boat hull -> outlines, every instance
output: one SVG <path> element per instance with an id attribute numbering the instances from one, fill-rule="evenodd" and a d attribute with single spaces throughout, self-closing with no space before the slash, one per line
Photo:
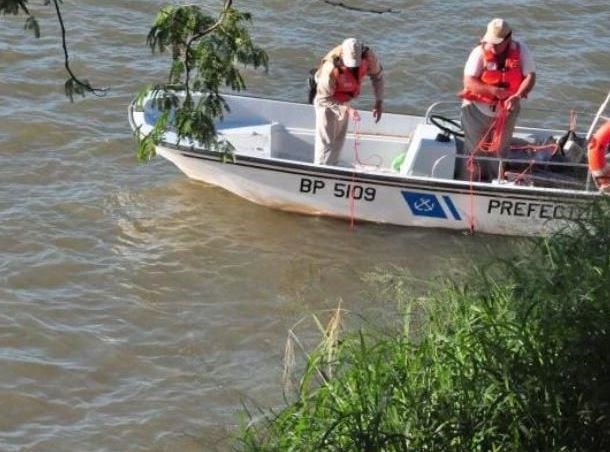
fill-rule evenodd
<path id="1" fill-rule="evenodd" d="M 451 229 L 494 234 L 523 236 L 546 235 L 587 216 L 591 202 L 597 195 L 593 193 L 578 193 L 556 189 L 527 189 L 529 187 L 470 183 L 465 181 L 451 181 L 406 177 L 395 174 L 370 174 L 362 170 L 321 166 L 311 164 L 236 155 L 234 161 L 223 161 L 216 153 L 183 149 L 179 147 L 158 146 L 157 153 L 172 162 L 190 178 L 218 186 L 254 203 L 286 211 L 405 226 Z"/>
<path id="2" fill-rule="evenodd" d="M 585 162 L 553 159 L 563 130 L 519 126 L 514 133 L 516 156 L 467 155 L 458 134 L 452 134 L 442 125 L 452 120 L 432 113 L 441 103 L 431 105 L 425 116 L 385 113 L 383 121 L 377 122 L 370 112 L 362 111 L 360 121 L 351 125 L 337 165 L 314 165 L 315 115 L 311 105 L 245 96 L 226 95 L 230 113 L 216 125 L 219 140 L 232 144 L 235 153 L 228 158 L 193 141 L 181 140 L 171 128 L 167 129 L 156 148 L 158 154 L 172 162 L 190 178 L 218 186 L 254 203 L 287 211 L 402 226 L 450 229 L 493 234 L 523 236 L 546 235 L 588 217 L 594 200 L 601 196 L 593 184 Z M 129 106 L 129 119 L 133 130 L 142 137 L 150 134 L 160 113 L 154 102 L 156 94 L 150 92 L 148 97 Z M 463 169 L 475 168 L 486 160 L 498 165 L 498 177 L 491 180 L 470 181 L 476 171 Z M 555 145 L 555 152 L 537 152 Z"/>

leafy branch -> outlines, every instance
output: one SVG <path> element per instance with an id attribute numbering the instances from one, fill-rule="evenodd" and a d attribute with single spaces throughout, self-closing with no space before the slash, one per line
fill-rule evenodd
<path id="1" fill-rule="evenodd" d="M 108 90 L 106 89 L 93 88 L 87 80 L 79 80 L 73 72 L 69 63 L 69 57 L 66 38 L 66 32 L 61 12 L 58 3 L 63 1 L 61 0 L 53 0 L 57 17 L 60 25 L 62 40 L 62 46 L 64 54 L 64 66 L 70 77 L 65 83 L 65 92 L 72 103 L 75 94 L 78 94 L 84 97 L 86 92 L 89 92 L 99 97 L 104 96 Z M 48 5 L 50 0 L 45 0 L 45 5 Z"/>
<path id="2" fill-rule="evenodd" d="M 139 103 L 152 90 L 152 106 L 161 112 L 153 130 L 149 135 L 138 140 L 138 158 L 145 161 L 154 155 L 154 145 L 159 143 L 165 130 L 171 127 L 176 131 L 178 140 L 196 141 L 208 148 L 226 155 L 231 153 L 232 147 L 227 141 L 219 141 L 214 120 L 223 119 L 225 111 L 229 111 L 228 105 L 220 93 L 222 87 L 237 91 L 247 88 L 244 79 L 235 65 L 239 63 L 248 66 L 268 68 L 268 56 L 262 49 L 254 45 L 246 27 L 251 21 L 251 14 L 241 13 L 232 7 L 232 0 L 225 0 L 221 11 L 217 18 L 208 17 L 197 5 L 167 6 L 160 10 L 147 37 L 147 43 L 153 52 L 170 50 L 172 59 L 167 82 L 143 91 L 139 97 Z"/>
<path id="3" fill-rule="evenodd" d="M 19 14 L 20 10 L 27 15 L 30 15 L 29 11 L 26 5 L 28 0 L 0 0 L 0 12 L 4 15 L 10 14 L 15 15 Z"/>
<path id="4" fill-rule="evenodd" d="M 74 100 L 74 94 L 84 95 L 89 92 L 97 96 L 102 96 L 106 93 L 107 89 L 101 89 L 92 87 L 88 81 L 79 79 L 72 70 L 69 63 L 69 55 L 67 45 L 66 32 L 59 4 L 60 3 L 64 4 L 62 0 L 44 0 L 44 6 L 48 6 L 52 1 L 54 5 L 56 15 L 58 19 L 61 31 L 62 42 L 62 46 L 64 54 L 64 65 L 70 77 L 65 83 L 65 93 L 70 98 L 70 102 Z M 0 0 L 0 12 L 4 15 L 17 15 L 21 13 L 25 14 L 27 17 L 24 25 L 24 29 L 31 30 L 36 38 L 40 38 L 40 27 L 36 18 L 30 11 L 27 6 L 28 0 Z"/>

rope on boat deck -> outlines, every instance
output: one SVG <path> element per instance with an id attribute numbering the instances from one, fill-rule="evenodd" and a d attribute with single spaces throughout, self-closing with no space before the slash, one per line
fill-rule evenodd
<path id="1" fill-rule="evenodd" d="M 498 114 L 491 123 L 488 129 L 482 136 L 480 140 L 474 148 L 470 152 L 467 163 L 467 169 L 469 176 L 469 212 L 466 216 L 467 218 L 469 232 L 474 234 L 475 224 L 474 190 L 473 183 L 476 169 L 478 171 L 478 181 L 481 177 L 480 169 L 474 158 L 478 150 L 484 153 L 495 154 L 499 156 L 505 132 L 505 124 L 508 117 L 508 110 L 502 102 L 498 105 L 500 108 Z M 549 143 L 551 144 L 519 146 L 510 146 L 511 149 L 526 149 L 536 152 L 548 149 L 552 146 L 554 155 L 559 151 L 559 143 Z M 569 131 L 576 131 L 576 126 L 577 115 L 575 110 L 570 110 Z M 516 180 L 524 179 L 527 172 L 534 169 L 535 159 L 529 161 L 529 166 L 519 173 Z M 498 177 L 503 177 L 503 169 L 500 162 Z"/>
<path id="2" fill-rule="evenodd" d="M 360 127 L 361 117 L 357 110 L 354 109 L 355 113 L 352 117 L 352 120 L 354 124 L 354 149 L 353 168 L 356 169 L 358 164 L 361 168 L 366 164 L 370 164 L 371 159 L 378 159 L 377 163 L 371 164 L 378 169 L 382 168 L 383 164 L 383 156 L 376 154 L 372 154 L 367 157 L 367 162 L 363 162 L 360 157 L 359 150 L 361 139 L 363 135 Z M 350 210 L 350 230 L 353 230 L 355 223 L 355 209 L 356 199 L 354 198 L 356 178 L 356 173 L 354 170 L 352 173 L 351 187 L 349 188 Z"/>

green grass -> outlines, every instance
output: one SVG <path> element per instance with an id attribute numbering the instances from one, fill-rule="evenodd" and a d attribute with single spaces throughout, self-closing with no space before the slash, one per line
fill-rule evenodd
<path id="1" fill-rule="evenodd" d="M 521 451 L 525 450 L 572 451 L 610 450 L 610 219 L 606 214 L 608 203 L 595 207 L 595 219 L 545 240 L 536 240 L 507 260 L 478 267 L 468 277 L 442 282 L 426 298 L 408 299 L 404 280 L 392 278 L 398 300 L 403 309 L 405 325 L 401 333 L 390 336 L 363 330 L 339 335 L 339 316 L 334 316 L 331 327 L 323 330 L 325 339 L 309 357 L 293 400 L 279 413 L 270 412 L 241 430 L 238 446 L 239 450 L 306 451 L 321 450 L 404 451 Z"/>

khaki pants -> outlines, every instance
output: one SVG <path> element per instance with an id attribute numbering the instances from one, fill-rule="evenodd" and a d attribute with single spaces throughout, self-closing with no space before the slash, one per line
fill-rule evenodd
<path id="1" fill-rule="evenodd" d="M 339 118 L 334 111 L 329 108 L 316 105 L 315 108 L 316 121 L 315 140 L 315 152 L 314 163 L 325 165 L 336 165 L 339 160 L 340 153 L 344 145 L 347 132 L 349 116 L 347 113 L 347 106 L 345 106 L 345 111 L 342 107 L 343 114 Z"/>
<path id="2" fill-rule="evenodd" d="M 502 135 L 499 154 L 482 152 L 479 148 L 475 149 L 481 142 L 485 143 L 491 141 L 493 130 L 486 136 L 495 118 L 485 115 L 473 104 L 466 104 L 461 109 L 461 120 L 464 131 L 464 154 L 467 156 L 473 152 L 477 155 L 485 157 L 505 157 L 510 149 L 510 143 L 520 109 L 519 105 L 511 111 L 506 119 L 505 128 Z M 498 161 L 482 161 L 478 164 L 480 172 L 475 170 L 473 180 L 485 180 L 489 181 L 498 177 Z M 465 168 L 467 158 L 462 158 L 459 164 L 457 177 L 461 179 L 468 179 L 469 176 Z"/>

